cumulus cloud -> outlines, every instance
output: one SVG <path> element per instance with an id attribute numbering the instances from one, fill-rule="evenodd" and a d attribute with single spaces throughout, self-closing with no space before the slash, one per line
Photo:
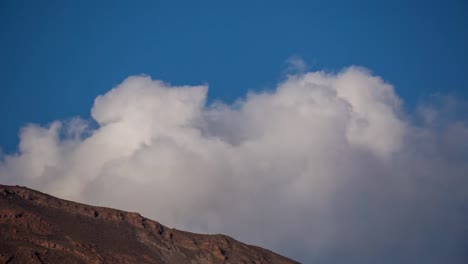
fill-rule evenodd
<path id="1" fill-rule="evenodd" d="M 64 198 L 140 212 L 167 225 L 196 232 L 226 233 L 240 240 L 264 246 L 306 263 L 367 263 L 461 263 L 467 260 L 468 224 L 468 127 L 465 119 L 457 118 L 447 122 L 439 108 L 429 105 L 421 106 L 416 114 L 411 115 L 402 111 L 402 102 L 392 86 L 363 68 L 351 67 L 337 73 L 313 72 L 291 75 L 273 91 L 249 94 L 230 105 L 219 102 L 206 105 L 207 86 L 175 86 L 143 76 L 132 76 L 105 94 L 97 97 L 90 114 L 97 125 L 78 118 L 67 121 L 55 121 L 45 126 L 31 124 L 21 129 L 19 149 L 15 155 L 5 155 L 0 165 L 0 178 L 3 183 L 26 185 Z"/>

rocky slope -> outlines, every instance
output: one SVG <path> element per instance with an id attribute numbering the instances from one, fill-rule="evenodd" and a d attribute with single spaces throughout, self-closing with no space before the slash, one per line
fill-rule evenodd
<path id="1" fill-rule="evenodd" d="M 60 199 L 24 187 L 0 185 L 0 263 L 147 263 L 258 263 L 298 263 L 259 247 L 244 244 L 224 235 L 202 235 L 177 230 L 166 227 L 155 221 L 143 217 L 137 213 L 133 213 L 107 208 L 86 205 Z"/>

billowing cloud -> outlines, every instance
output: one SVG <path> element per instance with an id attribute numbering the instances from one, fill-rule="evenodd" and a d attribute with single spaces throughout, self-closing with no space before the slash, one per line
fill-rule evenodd
<path id="1" fill-rule="evenodd" d="M 65 122 L 55 121 L 45 126 L 31 124 L 21 130 L 18 154 L 4 156 L 0 166 L 0 178 L 3 183 L 25 185 L 65 198 L 139 212 L 167 225 L 196 232 L 226 233 L 238 239 L 266 247 L 307 263 L 421 263 L 461 263 L 467 260 L 468 234 L 468 128 L 466 120 L 460 118 L 446 119 L 440 106 L 422 105 L 415 115 L 402 111 L 402 102 L 391 85 L 362 68 L 350 67 L 339 73 L 311 72 L 291 75 L 273 91 L 249 94 L 230 105 L 219 102 L 206 105 L 207 86 L 174 86 L 143 76 L 130 77 L 104 95 L 98 96 L 91 110 L 93 123 L 77 118 Z"/>

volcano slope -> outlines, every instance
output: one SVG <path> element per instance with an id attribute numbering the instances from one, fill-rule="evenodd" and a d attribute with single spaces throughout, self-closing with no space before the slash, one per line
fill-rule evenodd
<path id="1" fill-rule="evenodd" d="M 262 248 L 244 244 L 224 235 L 205 235 L 192 233 L 169 228 L 155 221 L 143 217 L 139 214 L 112 209 L 87 205 L 64 200 L 24 187 L 0 185 L 0 263 L 110 263 L 188 263 L 192 264 L 203 263 L 298 263 L 289 259 Z"/>

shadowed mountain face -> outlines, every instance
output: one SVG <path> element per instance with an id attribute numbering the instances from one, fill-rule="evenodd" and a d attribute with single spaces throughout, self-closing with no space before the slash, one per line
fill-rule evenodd
<path id="1" fill-rule="evenodd" d="M 257 263 L 298 263 L 259 247 L 244 244 L 224 235 L 202 235 L 171 229 L 138 214 L 107 208 L 86 205 L 59 199 L 24 187 L 17 187 L 0 185 L 0 263 L 162 263 Z"/>

